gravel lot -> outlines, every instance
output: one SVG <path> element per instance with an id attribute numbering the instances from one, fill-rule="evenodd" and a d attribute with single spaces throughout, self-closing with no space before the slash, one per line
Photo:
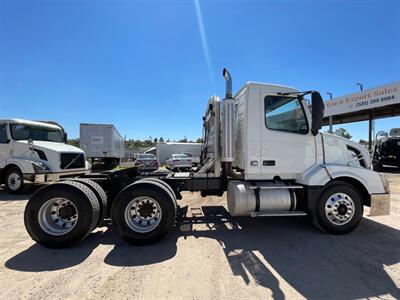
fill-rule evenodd
<path id="1" fill-rule="evenodd" d="M 345 299 L 368 298 L 400 299 L 400 174 L 386 174 L 391 183 L 392 201 L 390 216 L 368 217 L 368 209 L 365 210 L 365 217 L 356 231 L 346 236 L 334 236 L 322 233 L 316 229 L 304 218 L 231 218 L 226 212 L 225 199 L 216 197 L 200 198 L 197 193 L 186 193 L 180 204 L 192 218 L 186 220 L 160 243 L 142 247 L 134 247 L 120 240 L 111 228 L 98 229 L 80 244 L 72 248 L 58 250 L 46 249 L 34 243 L 26 233 L 23 222 L 23 212 L 28 196 L 11 196 L 0 190 L 0 299 L 56 299 L 60 298 L 85 299 L 160 299 L 231 299 L 252 298 L 257 299 L 276 298 Z"/>

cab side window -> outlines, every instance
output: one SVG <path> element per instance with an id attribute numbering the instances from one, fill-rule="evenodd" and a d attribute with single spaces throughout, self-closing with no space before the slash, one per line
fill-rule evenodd
<path id="1" fill-rule="evenodd" d="M 308 123 L 302 105 L 297 97 L 273 96 L 266 96 L 265 99 L 265 124 L 268 129 L 281 131 L 302 134 L 306 134 L 309 132 Z"/>
<path id="2" fill-rule="evenodd" d="M 7 136 L 7 125 L 5 124 L 0 124 L 0 143 L 7 143 L 9 142 Z"/>

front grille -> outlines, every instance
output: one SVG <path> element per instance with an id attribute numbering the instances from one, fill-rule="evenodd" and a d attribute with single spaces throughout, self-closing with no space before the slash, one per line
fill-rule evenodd
<path id="1" fill-rule="evenodd" d="M 65 169 L 84 168 L 85 166 L 84 154 L 82 153 L 61 153 L 60 160 L 61 160 L 60 165 L 60 169 Z"/>

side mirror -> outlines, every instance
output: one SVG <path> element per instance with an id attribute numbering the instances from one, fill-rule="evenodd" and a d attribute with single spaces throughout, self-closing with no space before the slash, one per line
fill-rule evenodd
<path id="1" fill-rule="evenodd" d="M 376 135 L 375 140 L 377 140 L 382 137 L 388 137 L 388 133 L 384 131 L 379 131 Z"/>
<path id="2" fill-rule="evenodd" d="M 313 135 L 317 135 L 319 130 L 322 128 L 322 124 L 324 112 L 324 103 L 322 98 L 319 92 L 313 91 L 311 95 L 312 107 L 312 122 L 311 131 Z"/>
<path id="3" fill-rule="evenodd" d="M 63 135 L 63 139 L 65 144 L 67 144 L 68 137 L 66 132 L 64 132 Z"/>

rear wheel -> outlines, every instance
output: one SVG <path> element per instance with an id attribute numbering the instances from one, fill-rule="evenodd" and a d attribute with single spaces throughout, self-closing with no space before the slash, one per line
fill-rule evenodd
<path id="1" fill-rule="evenodd" d="M 12 194 L 20 194 L 27 193 L 31 187 L 31 184 L 27 184 L 24 182 L 23 175 L 21 171 L 18 167 L 13 167 L 7 171 L 5 178 L 5 185 L 6 191 Z"/>
<path id="2" fill-rule="evenodd" d="M 118 234 L 126 241 L 133 244 L 149 244 L 158 241 L 166 235 L 172 227 L 174 223 L 177 211 L 175 197 L 172 198 L 171 192 L 165 186 L 160 183 L 147 181 L 144 179 L 128 186 L 119 194 L 113 202 L 112 211 L 112 221 Z"/>
<path id="3" fill-rule="evenodd" d="M 97 226 L 98 227 L 105 225 L 104 219 L 107 218 L 108 212 L 108 207 L 107 196 L 104 190 L 99 184 L 92 180 L 85 178 L 72 178 L 67 180 L 77 182 L 79 182 L 87 186 L 96 196 L 100 205 L 100 217 Z"/>
<path id="4" fill-rule="evenodd" d="M 316 202 L 314 217 L 314 223 L 319 227 L 325 231 L 332 234 L 345 234 L 351 232 L 357 227 L 361 220 L 363 215 L 363 205 L 361 197 L 357 190 L 351 185 L 344 182 L 337 181 L 327 185 L 320 193 L 319 198 Z"/>
<path id="5" fill-rule="evenodd" d="M 67 247 L 79 242 L 87 236 L 96 226 L 99 219 L 100 211 L 100 207 L 97 199 L 95 195 L 88 187 L 81 183 L 70 181 L 66 181 L 46 186 L 34 193 L 30 199 L 25 209 L 24 216 L 25 226 L 32 239 L 46 247 L 55 248 Z"/>
<path id="6" fill-rule="evenodd" d="M 169 185 L 164 181 L 160 179 L 156 178 L 146 178 L 141 180 L 143 182 L 154 182 L 159 184 L 165 187 L 168 191 L 171 198 L 172 199 L 174 200 L 175 208 L 175 210 L 177 206 L 176 204 L 176 200 L 177 200 L 175 192 L 170 185 Z"/>

